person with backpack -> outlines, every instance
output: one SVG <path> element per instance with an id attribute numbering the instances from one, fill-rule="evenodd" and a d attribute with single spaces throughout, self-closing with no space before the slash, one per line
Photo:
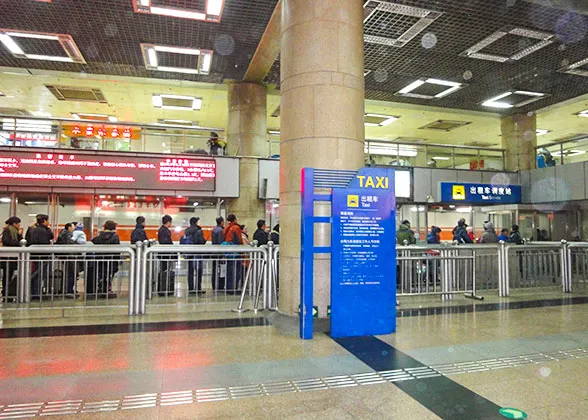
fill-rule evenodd
<path id="1" fill-rule="evenodd" d="M 47 283 L 50 277 L 51 262 L 46 260 L 52 258 L 45 254 L 31 254 L 31 259 L 33 262 L 33 272 L 31 276 L 31 298 L 38 300 L 41 296 L 41 288 L 44 282 Z M 34 227 L 30 227 L 27 233 L 27 245 L 51 245 L 54 239 L 54 235 L 49 226 L 48 215 L 44 214 L 37 214 Z"/>
<path id="2" fill-rule="evenodd" d="M 87 243 L 87 239 L 86 234 L 84 231 L 84 224 L 81 222 L 73 222 L 74 226 L 75 226 L 74 230 L 72 234 L 72 238 L 76 244 L 81 245 L 83 245 Z"/>
<path id="3" fill-rule="evenodd" d="M 495 228 L 492 222 L 488 222 L 484 224 L 484 232 L 481 237 L 480 243 L 485 244 L 496 243 L 500 242 L 497 234 L 496 233 Z"/>
<path id="4" fill-rule="evenodd" d="M 136 219 L 136 225 L 135 229 L 131 232 L 131 244 L 135 244 L 138 242 L 143 242 L 148 240 L 145 230 L 146 220 L 144 216 L 138 216 Z"/>
<path id="5" fill-rule="evenodd" d="M 408 220 L 404 220 L 399 226 L 397 233 L 397 244 L 402 245 L 406 244 L 411 245 L 416 243 L 415 232 L 411 229 L 411 225 Z"/>
<path id="6" fill-rule="evenodd" d="M 8 299 L 12 299 L 16 300 L 17 290 L 17 283 L 16 278 L 13 279 L 18 268 L 18 263 L 17 258 L 5 257 L 0 266 L 3 272 L 2 283 L 2 296 L 4 300 Z M 5 222 L 5 226 L 2 232 L 2 246 L 7 247 L 19 247 L 22 239 L 21 229 L 20 227 L 21 219 L 15 216 L 8 218 Z"/>
<path id="7" fill-rule="evenodd" d="M 267 245 L 269 239 L 266 230 L 266 221 L 261 219 L 257 221 L 257 229 L 254 233 L 253 240 L 256 241 L 258 246 Z"/>
<path id="8" fill-rule="evenodd" d="M 119 266 L 120 254 L 97 254 L 98 260 L 94 268 L 94 275 L 88 277 L 86 288 L 87 293 L 92 294 L 96 293 L 104 297 L 106 296 L 111 299 L 118 296 L 112 292 L 112 280 L 114 276 L 119 270 Z M 120 239 L 116 231 L 117 223 L 110 220 L 104 223 L 103 228 L 96 237 L 90 241 L 95 245 L 120 245 Z"/>
<path id="9" fill-rule="evenodd" d="M 213 256 L 212 269 L 212 278 L 211 278 L 213 290 L 221 290 L 225 288 L 225 277 L 220 275 L 220 270 L 222 262 L 217 261 L 218 256 Z M 216 219 L 216 225 L 212 231 L 212 245 L 219 245 L 223 244 L 224 240 L 224 218 L 221 216 Z"/>
<path id="10" fill-rule="evenodd" d="M 191 294 L 196 293 L 199 295 L 206 293 L 202 289 L 203 261 L 195 255 L 189 254 L 185 256 L 188 262 L 188 293 Z M 199 217 L 192 217 L 189 222 L 191 226 L 185 230 L 183 236 L 180 241 L 180 244 L 185 245 L 205 245 L 206 241 L 203 234 L 202 229 L 199 224 Z M 195 289 L 194 279 L 195 274 L 197 280 Z"/>
<path id="11" fill-rule="evenodd" d="M 453 240 L 460 244 L 472 244 L 473 242 L 469 235 L 467 231 L 467 224 L 463 218 L 458 221 L 458 225 L 454 229 L 454 235 Z"/>
<path id="12" fill-rule="evenodd" d="M 427 236 L 427 244 L 439 245 L 440 243 L 440 236 L 441 230 L 440 228 L 436 226 L 432 226 L 431 230 Z"/>
<path id="13" fill-rule="evenodd" d="M 164 254 L 160 254 L 160 270 L 158 278 L 158 287 L 157 289 L 160 296 L 166 296 L 171 293 L 173 295 L 175 288 L 175 272 L 170 267 L 171 260 L 174 256 L 174 254 Z M 170 229 L 173 220 L 171 216 L 165 214 L 162 218 L 162 226 L 158 229 L 157 238 L 160 245 L 173 245 L 172 235 Z"/>
<path id="14" fill-rule="evenodd" d="M 521 235 L 519 231 L 519 227 L 516 223 L 512 225 L 512 230 L 508 240 L 509 243 L 513 243 L 517 245 L 523 245 L 523 241 Z"/>
<path id="15" fill-rule="evenodd" d="M 238 293 L 238 289 L 242 278 L 242 263 L 237 259 L 232 259 L 227 261 L 226 282 L 227 294 L 233 294 Z M 225 240 L 222 244 L 226 245 L 243 245 L 242 229 L 235 214 L 229 214 L 227 217 L 228 225 L 225 227 L 223 232 Z"/>
<path id="16" fill-rule="evenodd" d="M 75 285 L 77 277 L 75 259 L 75 255 L 70 254 L 59 257 L 64 260 L 63 266 L 65 273 L 59 271 L 59 273 L 62 273 L 66 279 L 67 297 L 71 298 L 75 296 Z M 59 234 L 57 239 L 55 242 L 56 245 L 72 245 L 77 244 L 73 238 L 75 226 L 73 223 L 66 223 L 63 230 Z M 57 285 L 54 284 L 54 291 L 61 293 L 61 284 Z M 54 272 L 54 277 L 57 271 Z M 60 284 L 62 282 L 58 280 Z"/>
<path id="17" fill-rule="evenodd" d="M 276 224 L 270 234 L 270 241 L 274 243 L 274 245 L 279 245 L 280 241 L 280 225 L 278 224 Z"/>
<path id="18" fill-rule="evenodd" d="M 63 230 L 59 233 L 57 240 L 55 242 L 56 245 L 68 245 L 75 244 L 75 241 L 73 239 L 73 234 L 75 227 L 72 223 L 66 223 Z"/>

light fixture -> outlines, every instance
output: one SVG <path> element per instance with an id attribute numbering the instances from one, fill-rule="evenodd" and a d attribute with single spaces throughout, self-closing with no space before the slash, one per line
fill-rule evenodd
<path id="1" fill-rule="evenodd" d="M 483 102 L 482 105 L 489 107 L 507 109 L 515 107 L 521 107 L 545 98 L 549 96 L 548 94 L 533 92 L 525 91 L 509 91 Z M 500 100 L 508 97 L 513 95 L 526 96 L 531 98 L 514 104 L 512 104 L 505 102 L 500 102 Z"/>
<path id="2" fill-rule="evenodd" d="M 278 130 L 268 130 L 268 134 L 273 135 L 279 136 L 280 135 L 280 131 Z"/>
<path id="3" fill-rule="evenodd" d="M 2 125 L 3 130 L 13 132 L 13 131 L 22 132 L 53 133 L 52 123 L 51 121 L 43 120 L 13 119 L 14 118 L 4 118 Z"/>
<path id="4" fill-rule="evenodd" d="M 369 69 L 365 69 L 364 72 L 364 77 L 371 73 L 373 71 Z"/>
<path id="5" fill-rule="evenodd" d="M 196 207 L 200 204 L 198 202 L 194 202 L 193 205 L 195 207 Z"/>
<path id="6" fill-rule="evenodd" d="M 517 61 L 555 42 L 556 38 L 554 34 L 546 32 L 523 28 L 510 26 L 497 31 L 460 54 L 461 56 L 503 63 L 508 62 Z M 501 55 L 485 53 L 481 51 L 507 35 L 513 35 L 538 40 L 538 42 L 511 55 Z"/>
<path id="7" fill-rule="evenodd" d="M 460 207 L 455 210 L 458 213 L 470 213 L 472 212 L 472 208 L 470 207 Z"/>
<path id="8" fill-rule="evenodd" d="M 399 146 L 398 144 L 390 143 L 392 144 L 378 143 L 366 143 L 364 150 L 364 154 L 375 155 L 393 156 L 408 157 L 416 157 L 418 152 L 416 148 L 404 145 Z"/>
<path id="9" fill-rule="evenodd" d="M 432 157 L 433 160 L 444 161 L 449 161 L 450 159 L 449 157 L 435 156 L 436 157 Z"/>
<path id="10" fill-rule="evenodd" d="M 152 102 L 154 107 L 158 108 L 174 110 L 201 110 L 203 102 L 201 98 L 197 98 L 189 96 L 162 94 L 156 95 L 155 93 L 152 97 Z"/>
<path id="11" fill-rule="evenodd" d="M 551 132 L 551 130 L 543 129 L 536 129 L 536 135 L 538 136 L 542 136 L 547 134 Z"/>
<path id="12" fill-rule="evenodd" d="M 0 29 L 0 41 L 15 57 L 20 58 L 49 61 L 67 62 L 74 63 L 85 64 L 86 62 L 79 49 L 71 36 L 66 34 L 56 34 L 31 32 L 9 29 Z M 33 54 L 26 53 L 20 45 L 16 42 L 14 38 L 23 38 L 47 40 L 58 42 L 63 49 L 66 55 L 60 56 Z"/>
<path id="13" fill-rule="evenodd" d="M 410 84 L 396 93 L 395 95 L 423 99 L 439 99 L 449 95 L 465 87 L 466 85 L 461 83 L 432 78 L 422 78 Z M 448 88 L 435 95 L 429 95 L 413 93 L 413 91 L 426 84 L 430 84 L 448 87 Z"/>
<path id="14" fill-rule="evenodd" d="M 12 202 L 11 198 L 7 197 L 3 197 L 1 198 L 0 199 L 0 203 L 10 203 Z"/>
<path id="15" fill-rule="evenodd" d="M 431 10 L 405 5 L 389 3 L 388 1 L 378 0 L 369 0 L 364 3 L 364 42 L 374 44 L 397 47 L 401 48 L 421 33 L 444 13 Z M 412 18 L 413 21 L 416 17 L 416 22 L 399 35 L 393 30 L 383 30 L 382 28 L 385 24 L 389 24 L 390 28 L 394 27 L 393 22 L 407 22 Z"/>
<path id="16" fill-rule="evenodd" d="M 186 8 L 170 7 L 153 5 L 151 0 L 133 0 L 135 12 L 145 13 L 180 18 L 213 22 L 220 22 L 224 6 L 224 0 L 207 0 L 205 10 L 198 10 Z"/>
<path id="17" fill-rule="evenodd" d="M 118 118 L 115 116 L 104 114 L 81 113 L 71 113 L 72 117 L 77 120 L 88 120 L 101 121 L 107 122 L 105 121 L 114 122 L 118 122 Z"/>
<path id="18" fill-rule="evenodd" d="M 211 70 L 213 51 L 191 48 L 150 44 L 146 44 L 142 43 L 141 46 L 146 69 L 168 72 L 208 75 Z M 198 63 L 196 68 L 192 67 L 181 67 L 161 66 L 157 54 L 158 52 L 163 53 L 176 54 L 194 56 L 198 56 Z"/>
<path id="19" fill-rule="evenodd" d="M 566 150 L 563 152 L 563 156 L 566 157 L 572 157 L 582 155 L 586 153 L 586 151 L 578 150 Z M 559 157 L 562 156 L 562 152 L 560 151 L 556 151 L 552 153 L 552 157 L 553 156 Z"/>
<path id="20" fill-rule="evenodd" d="M 580 117 L 587 117 L 588 119 L 588 110 L 583 110 L 585 111 L 582 111 L 576 114 L 577 115 Z"/>
<path id="21" fill-rule="evenodd" d="M 382 114 L 366 113 L 364 117 L 364 125 L 367 126 L 378 127 L 382 127 L 387 126 L 398 120 L 401 117 L 397 116 L 383 115 Z"/>
<path id="22" fill-rule="evenodd" d="M 570 74 L 579 76 L 588 77 L 588 70 L 580 68 L 588 64 L 588 58 L 586 58 L 572 64 L 570 64 L 559 69 L 558 68 L 558 72 Z"/>

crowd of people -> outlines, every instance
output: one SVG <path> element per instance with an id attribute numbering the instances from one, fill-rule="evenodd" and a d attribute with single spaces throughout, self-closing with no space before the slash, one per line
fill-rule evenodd
<path id="1" fill-rule="evenodd" d="M 23 236 L 20 218 L 13 216 L 6 220 L 0 241 L 3 247 L 18 247 L 22 245 L 82 245 L 86 244 L 103 245 L 117 245 L 122 242 L 116 232 L 117 223 L 110 220 L 105 222 L 98 234 L 88 242 L 82 222 L 67 222 L 56 238 L 50 227 L 48 214 L 38 214 Z M 279 223 L 270 231 L 264 220 L 259 220 L 252 240 L 250 241 L 246 226 L 239 224 L 236 215 L 230 213 L 226 219 L 218 217 L 211 233 L 211 241 L 213 245 L 266 245 L 270 242 L 279 245 Z M 91 293 L 116 297 L 112 290 L 112 278 L 118 270 L 117 254 L 100 256 L 101 263 L 85 264 L 86 270 L 91 267 L 93 271 L 86 274 L 86 294 Z M 238 288 L 241 275 L 240 263 L 227 264 L 227 276 L 220 276 L 220 262 L 214 259 L 212 270 L 212 284 L 214 289 L 233 291 Z M 35 298 L 41 295 L 48 279 L 52 277 L 50 264 L 40 255 L 32 255 L 31 294 Z M 13 257 L 7 257 L 0 262 L 2 273 L 2 297 L 16 297 L 16 292 L 18 261 Z M 66 297 L 77 297 L 76 284 L 84 265 L 72 258 L 63 257 L 63 270 Z M 160 256 L 157 290 L 161 294 L 167 294 L 174 287 L 175 273 L 171 264 L 174 254 Z M 188 268 L 188 289 L 190 293 L 202 294 L 203 259 L 187 254 Z M 203 245 L 207 243 L 198 217 L 192 217 L 180 240 L 180 244 L 189 245 Z M 171 226 L 173 221 L 171 216 L 163 215 L 156 239 L 160 245 L 173 245 Z M 146 230 L 146 218 L 139 215 L 130 239 L 132 244 L 149 240 Z M 21 243 L 24 238 L 27 243 Z"/>
<path id="2" fill-rule="evenodd" d="M 499 242 L 511 243 L 522 245 L 523 241 L 517 224 L 513 224 L 510 230 L 506 228 L 501 229 L 499 236 L 493 223 L 489 221 L 485 221 L 483 225 L 484 230 L 480 238 L 476 238 L 472 227 L 468 226 L 465 219 L 462 217 L 452 231 L 452 242 L 459 244 L 473 244 L 477 243 L 484 244 L 501 243 Z M 407 219 L 401 222 L 397 231 L 397 244 L 402 245 L 409 245 L 416 244 L 416 237 L 415 233 L 411 228 L 411 224 Z M 442 229 L 436 226 L 432 226 L 427 236 L 427 244 L 440 244 Z"/>

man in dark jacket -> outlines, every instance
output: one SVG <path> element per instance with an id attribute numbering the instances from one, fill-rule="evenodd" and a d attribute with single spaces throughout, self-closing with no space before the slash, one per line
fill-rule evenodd
<path id="1" fill-rule="evenodd" d="M 258 220 L 257 225 L 257 229 L 254 234 L 253 239 L 253 240 L 258 242 L 258 246 L 267 245 L 268 241 L 268 235 L 266 231 L 266 224 L 265 220 Z"/>
<path id="2" fill-rule="evenodd" d="M 280 241 L 280 235 L 279 230 L 280 232 L 280 228 L 279 224 L 276 224 L 270 234 L 270 241 L 274 243 L 274 245 L 279 245 Z"/>
<path id="3" fill-rule="evenodd" d="M 63 230 L 59 233 L 57 240 L 56 239 L 55 244 L 60 245 L 68 245 L 75 244 L 75 241 L 73 239 L 73 232 L 75 228 L 75 226 L 71 223 L 66 223 Z"/>
<path id="4" fill-rule="evenodd" d="M 220 290 L 224 289 L 225 285 L 225 278 L 220 276 L 220 271 L 221 263 L 217 260 L 218 256 L 213 256 L 212 271 L 212 286 L 213 290 Z M 219 216 L 216 220 L 217 225 L 213 228 L 212 233 L 212 245 L 221 245 L 224 241 L 224 218 Z"/>
<path id="5" fill-rule="evenodd" d="M 168 267 L 174 254 L 160 254 L 160 272 L 158 278 L 158 290 L 160 296 L 167 296 L 170 292 L 173 296 L 175 285 L 175 273 Z M 170 228 L 172 224 L 172 217 L 168 215 L 164 215 L 162 218 L 162 226 L 158 229 L 157 238 L 160 245 L 173 245 L 172 235 Z"/>
<path id="6" fill-rule="evenodd" d="M 112 292 L 112 279 L 118 270 L 120 254 L 97 254 L 98 261 L 95 266 L 93 275 L 88 276 L 86 292 L 91 293 L 107 294 L 107 298 L 117 298 L 116 294 Z M 120 245 L 120 239 L 116 232 L 117 223 L 113 221 L 106 221 L 102 229 L 97 237 L 93 238 L 91 242 L 96 245 Z"/>
<path id="7" fill-rule="evenodd" d="M 454 235 L 453 240 L 458 242 L 456 243 L 460 244 L 472 244 L 473 242 L 467 231 L 467 224 L 465 223 L 465 219 L 461 218 L 458 222 L 458 224 L 454 230 Z"/>
<path id="8" fill-rule="evenodd" d="M 131 244 L 135 244 L 138 242 L 143 242 L 148 239 L 145 230 L 146 219 L 142 216 L 138 216 L 136 219 L 136 226 L 134 230 L 132 231 L 131 236 Z"/>
<path id="9" fill-rule="evenodd" d="M 74 292 L 77 274 L 77 268 L 75 262 L 75 255 L 68 255 L 60 256 L 60 259 L 64 259 L 64 266 L 65 271 L 64 275 L 67 280 L 66 284 L 67 288 L 67 297 L 71 298 L 74 297 Z M 63 230 L 59 234 L 57 239 L 55 242 L 56 245 L 72 245 L 77 244 L 73 238 L 73 233 L 76 226 L 72 223 L 66 223 Z"/>
<path id="10" fill-rule="evenodd" d="M 31 296 L 34 298 L 40 298 L 41 292 L 41 285 L 43 281 L 48 282 L 49 279 L 51 263 L 47 261 L 42 261 L 48 258 L 46 255 L 31 255 L 31 260 L 33 260 L 33 272 L 31 276 Z M 31 228 L 27 235 L 29 235 L 28 244 L 31 245 L 50 245 L 54 238 L 54 234 L 49 227 L 48 216 L 44 214 L 38 214 L 36 217 L 36 224 L 34 228 Z"/>
<path id="11" fill-rule="evenodd" d="M 185 255 L 188 262 L 188 290 L 189 294 L 196 293 L 200 295 L 205 293 L 202 289 L 202 285 L 203 265 L 202 256 L 192 255 Z M 189 238 L 193 245 L 202 245 L 207 244 L 203 234 L 202 229 L 199 225 L 199 217 L 192 217 L 190 220 L 190 227 L 185 230 L 184 237 Z M 194 283 L 194 277 L 196 273 L 197 280 L 196 289 Z"/>
<path id="12" fill-rule="evenodd" d="M 523 241 L 521 235 L 519 231 L 519 226 L 515 224 L 512 225 L 512 230 L 510 236 L 508 240 L 509 243 L 513 243 L 517 245 L 522 245 Z"/>
<path id="13" fill-rule="evenodd" d="M 17 281 L 12 279 L 18 267 L 17 258 L 5 257 L 0 266 L 3 272 L 2 283 L 2 298 L 16 299 L 17 291 Z M 22 236 L 20 232 L 20 227 L 21 219 L 14 216 L 9 218 L 5 222 L 6 225 L 3 230 L 1 243 L 5 247 L 19 247 Z"/>

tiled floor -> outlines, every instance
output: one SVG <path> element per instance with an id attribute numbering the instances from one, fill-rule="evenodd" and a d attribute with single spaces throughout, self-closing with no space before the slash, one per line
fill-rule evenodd
<path id="1" fill-rule="evenodd" d="M 0 405 L 80 399 L 86 401 L 118 400 L 131 395 L 203 389 L 368 373 L 375 371 L 370 365 L 326 335 L 318 333 L 311 342 L 281 335 L 272 325 L 213 329 L 190 329 L 102 335 L 98 333 L 74 336 L 11 338 L 0 339 Z M 397 334 L 376 338 L 384 345 L 396 349 L 423 366 L 432 366 L 576 349 L 588 349 L 588 303 L 523 309 L 460 313 L 399 318 Z M 444 411 L 433 412 L 427 408 L 435 405 L 434 399 L 452 398 L 436 387 L 435 378 L 412 379 L 413 393 L 400 382 L 375 384 L 221 401 L 77 415 L 83 418 L 310 418 L 464 418 L 459 404 Z M 530 419 L 586 418 L 588 410 L 588 389 L 585 378 L 588 367 L 588 357 L 448 376 L 449 382 L 491 405 L 514 407 L 528 412 Z M 146 316 L 143 320 L 150 322 L 177 321 L 179 314 Z M 11 328 L 36 324 L 30 321 L 5 321 Z M 117 320 L 112 317 L 94 317 L 94 323 L 111 324 Z M 214 316 L 210 314 L 194 314 L 183 318 L 201 319 Z M 37 326 L 56 325 L 42 320 Z M 223 313 L 224 317 L 235 318 L 237 314 Z M 6 415 L 0 409 L 0 419 Z"/>

